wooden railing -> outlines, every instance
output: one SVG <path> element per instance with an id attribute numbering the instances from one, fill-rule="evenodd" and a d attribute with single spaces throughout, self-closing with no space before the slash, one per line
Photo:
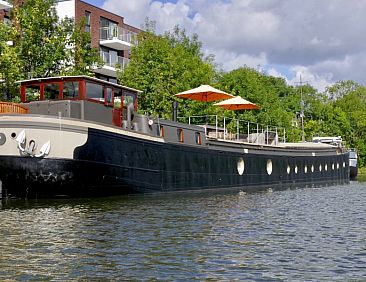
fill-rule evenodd
<path id="1" fill-rule="evenodd" d="M 14 103 L 6 102 L 0 102 L 0 114 L 27 114 L 29 110 L 25 107 Z"/>

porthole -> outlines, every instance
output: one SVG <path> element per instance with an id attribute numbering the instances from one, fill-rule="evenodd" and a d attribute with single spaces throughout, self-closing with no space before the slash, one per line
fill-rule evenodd
<path id="1" fill-rule="evenodd" d="M 328 172 L 328 167 L 326 163 L 324 168 L 326 172 L 327 170 Z"/>
<path id="2" fill-rule="evenodd" d="M 245 167 L 244 159 L 241 157 L 240 157 L 237 162 L 237 170 L 240 176 L 241 175 L 242 175 L 244 171 Z"/>
<path id="3" fill-rule="evenodd" d="M 336 169 L 335 168 L 335 166 L 333 162 L 332 164 L 332 170 Z"/>
<path id="4" fill-rule="evenodd" d="M 290 165 L 287 165 L 287 174 L 290 174 L 291 170 L 291 169 Z"/>
<path id="5" fill-rule="evenodd" d="M 307 173 L 308 169 L 306 164 L 305 163 L 304 169 L 304 173 Z"/>
<path id="6" fill-rule="evenodd" d="M 314 172 L 314 165 L 311 165 L 311 172 Z"/>
<path id="7" fill-rule="evenodd" d="M 338 162 L 337 164 L 337 169 L 339 169 L 339 165 L 340 166 Z"/>
<path id="8" fill-rule="evenodd" d="M 15 139 L 17 135 L 14 131 L 12 134 L 11 132 L 11 138 Z"/>
<path id="9" fill-rule="evenodd" d="M 4 145 L 6 141 L 6 137 L 4 133 L 0 133 L 0 145 Z"/>
<path id="10" fill-rule="evenodd" d="M 295 165 L 295 168 L 294 171 L 296 175 L 298 172 L 298 167 L 299 166 Z"/>
<path id="11" fill-rule="evenodd" d="M 346 164 L 345 166 L 345 162 L 343 162 L 343 168 L 345 168 Z"/>
<path id="12" fill-rule="evenodd" d="M 272 162 L 269 158 L 269 160 L 267 160 L 267 171 L 268 175 L 271 175 L 272 173 L 273 165 L 272 167 Z"/>
<path id="13" fill-rule="evenodd" d="M 319 168 L 320 173 L 322 170 L 322 165 L 320 163 Z"/>

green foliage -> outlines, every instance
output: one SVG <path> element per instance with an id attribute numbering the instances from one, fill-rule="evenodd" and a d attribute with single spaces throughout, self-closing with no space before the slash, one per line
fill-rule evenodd
<path id="1" fill-rule="evenodd" d="M 349 123 L 349 128 L 348 135 L 343 128 L 340 131 L 347 141 L 349 146 L 357 149 L 359 154 L 359 159 L 361 167 L 366 164 L 366 87 L 361 86 L 339 99 L 333 104 L 344 112 L 345 118 Z"/>
<path id="2" fill-rule="evenodd" d="M 20 62 L 17 56 L 16 51 L 11 45 L 11 40 L 15 34 L 15 30 L 11 27 L 5 24 L 0 24 L 0 38 L 3 40 L 0 40 L 0 93 L 1 97 L 0 99 L 9 100 L 13 99 L 18 93 L 18 88 L 15 83 L 20 77 Z"/>
<path id="3" fill-rule="evenodd" d="M 59 22 L 55 9 L 55 0 L 27 0 L 21 5 L 15 4 L 11 12 L 12 22 L 11 27 L 2 22 L 0 24 L 0 75 L 5 81 L 1 87 L 6 96 L 6 99 L 10 100 L 16 97 L 16 80 L 26 79 L 38 77 L 46 77 L 70 74 L 74 75 L 79 74 L 83 74 L 92 75 L 91 70 L 93 66 L 101 63 L 97 50 L 90 47 L 90 34 L 83 31 L 85 22 L 81 22 L 75 25 L 72 19 L 65 19 Z M 14 46 L 7 46 L 8 41 L 12 42 Z"/>
<path id="4" fill-rule="evenodd" d="M 132 49 L 130 65 L 119 74 L 119 80 L 122 84 L 143 90 L 143 94 L 139 98 L 139 105 L 140 111 L 149 113 L 153 115 L 159 115 L 165 118 L 171 117 L 171 103 L 176 99 L 174 95 L 175 94 L 200 85 L 209 83 L 212 79 L 214 75 L 214 67 L 210 58 L 205 58 L 201 52 L 201 44 L 195 35 L 191 38 L 186 35 L 184 30 L 177 28 L 172 32 L 159 36 L 151 32 L 144 32 L 138 35 L 139 44 Z M 196 111 L 201 109 L 197 102 L 180 100 L 180 115 L 196 114 Z"/>

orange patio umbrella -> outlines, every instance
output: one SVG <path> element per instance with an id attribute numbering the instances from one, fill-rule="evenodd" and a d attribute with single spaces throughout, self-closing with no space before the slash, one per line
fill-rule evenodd
<path id="1" fill-rule="evenodd" d="M 246 100 L 239 96 L 236 96 L 236 97 L 222 101 L 213 105 L 218 106 L 224 108 L 228 110 L 246 110 L 259 109 L 259 106 L 251 102 Z"/>
<path id="2" fill-rule="evenodd" d="M 194 100 L 204 102 L 209 102 L 221 100 L 226 99 L 233 98 L 234 96 L 230 94 L 220 90 L 208 85 L 202 85 L 198 87 L 190 90 L 188 90 L 174 95 L 180 98 L 182 98 Z"/>

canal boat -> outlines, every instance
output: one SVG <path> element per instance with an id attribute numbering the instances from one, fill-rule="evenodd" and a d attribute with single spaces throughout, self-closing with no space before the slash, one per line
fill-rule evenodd
<path id="1" fill-rule="evenodd" d="M 179 119 L 166 120 L 137 113 L 139 90 L 85 76 L 67 76 L 20 81 L 21 104 L 4 103 L 0 104 L 0 194 L 4 197 L 35 198 L 48 197 L 90 197 L 136 193 L 205 191 L 232 189 L 244 191 L 256 191 L 306 186 L 340 184 L 349 183 L 349 152 L 340 146 L 320 143 L 288 143 L 281 130 L 271 130 L 248 123 L 248 129 L 233 131 L 228 124 L 215 117 L 213 126 L 207 123 L 193 124 L 191 117 L 187 123 Z"/>

